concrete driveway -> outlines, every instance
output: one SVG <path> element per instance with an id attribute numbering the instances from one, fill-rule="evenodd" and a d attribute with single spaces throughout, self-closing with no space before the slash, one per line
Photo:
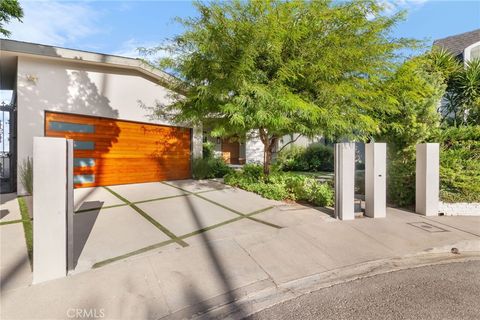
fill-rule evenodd
<path id="1" fill-rule="evenodd" d="M 79 189 L 75 191 L 74 241 L 75 273 L 98 267 L 120 260 L 146 253 L 175 249 L 180 249 L 202 242 L 227 238 L 244 234 L 265 234 L 279 229 L 283 226 L 270 219 L 259 218 L 259 214 L 284 204 L 283 203 L 266 199 L 252 193 L 230 187 L 215 181 L 180 180 L 178 181 L 158 182 Z"/>

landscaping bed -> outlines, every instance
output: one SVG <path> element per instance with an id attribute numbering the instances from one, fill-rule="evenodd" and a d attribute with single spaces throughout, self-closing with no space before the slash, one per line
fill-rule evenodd
<path id="1" fill-rule="evenodd" d="M 334 190 L 331 182 L 319 182 L 316 178 L 292 172 L 284 172 L 275 170 L 268 175 L 264 175 L 262 166 L 249 164 L 244 166 L 242 170 L 229 173 L 225 176 L 224 181 L 226 184 L 259 194 L 263 197 L 270 199 L 277 200 L 304 201 L 316 206 L 332 206 L 334 202 Z"/>

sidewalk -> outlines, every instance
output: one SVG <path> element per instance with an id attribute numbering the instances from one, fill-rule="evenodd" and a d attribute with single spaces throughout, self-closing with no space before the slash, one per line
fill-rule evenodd
<path id="1" fill-rule="evenodd" d="M 237 312 L 234 301 L 253 294 L 304 279 L 322 278 L 319 274 L 336 274 L 336 270 L 349 270 L 365 263 L 411 255 L 421 252 L 436 252 L 449 251 L 452 246 L 457 246 L 461 252 L 466 249 L 480 252 L 480 217 L 425 217 L 395 209 L 389 208 L 385 219 L 362 218 L 347 222 L 337 221 L 314 209 L 298 206 L 279 207 L 260 213 L 256 217 L 283 227 L 262 232 L 243 234 L 228 234 L 228 229 L 216 229 L 194 236 L 191 245 L 185 248 L 168 247 L 107 265 L 97 269 L 37 285 L 3 290 L 1 294 L 1 319 L 62 319 L 70 317 L 76 311 L 103 314 L 108 319 L 135 319 L 182 318 L 222 305 Z M 295 219 L 300 213 L 303 219 Z"/>

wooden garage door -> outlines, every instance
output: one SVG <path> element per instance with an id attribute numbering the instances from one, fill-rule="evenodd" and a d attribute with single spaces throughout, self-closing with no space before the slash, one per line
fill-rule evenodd
<path id="1" fill-rule="evenodd" d="M 75 187 L 102 186 L 190 178 L 190 152 L 191 134 L 189 128 L 171 127 L 96 117 L 84 116 L 60 113 L 46 112 L 45 123 L 45 135 L 52 137 L 63 137 L 74 140 L 74 181 Z"/>

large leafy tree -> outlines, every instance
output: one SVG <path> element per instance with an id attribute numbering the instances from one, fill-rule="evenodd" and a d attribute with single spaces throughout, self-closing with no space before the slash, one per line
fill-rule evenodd
<path id="1" fill-rule="evenodd" d="M 1 34 L 7 37 L 10 35 L 10 31 L 4 28 L 4 25 L 10 22 L 12 18 L 20 21 L 23 16 L 23 11 L 18 1 L 19 0 L 0 0 L 0 34 Z"/>
<path id="2" fill-rule="evenodd" d="M 372 108 L 384 108 L 388 106 L 374 103 L 381 94 L 383 81 L 394 69 L 397 59 L 396 50 L 413 44 L 411 40 L 391 38 L 390 30 L 403 15 L 382 16 L 383 8 L 375 1 L 332 2 L 328 1 L 267 1 L 238 1 L 195 3 L 199 13 L 197 17 L 179 20 L 185 28 L 184 33 L 170 40 L 167 45 L 156 48 L 170 52 L 169 58 L 160 59 L 160 66 L 169 68 L 186 83 L 185 93 L 171 107 L 159 106 L 155 109 L 158 115 L 173 114 L 176 120 L 200 123 L 212 129 L 212 135 L 244 137 L 250 135 L 258 135 L 264 146 L 264 171 L 268 173 L 273 151 L 280 137 L 286 134 L 299 133 L 306 136 L 321 134 L 327 137 L 366 136 L 377 130 L 377 121 L 372 115 Z"/>

